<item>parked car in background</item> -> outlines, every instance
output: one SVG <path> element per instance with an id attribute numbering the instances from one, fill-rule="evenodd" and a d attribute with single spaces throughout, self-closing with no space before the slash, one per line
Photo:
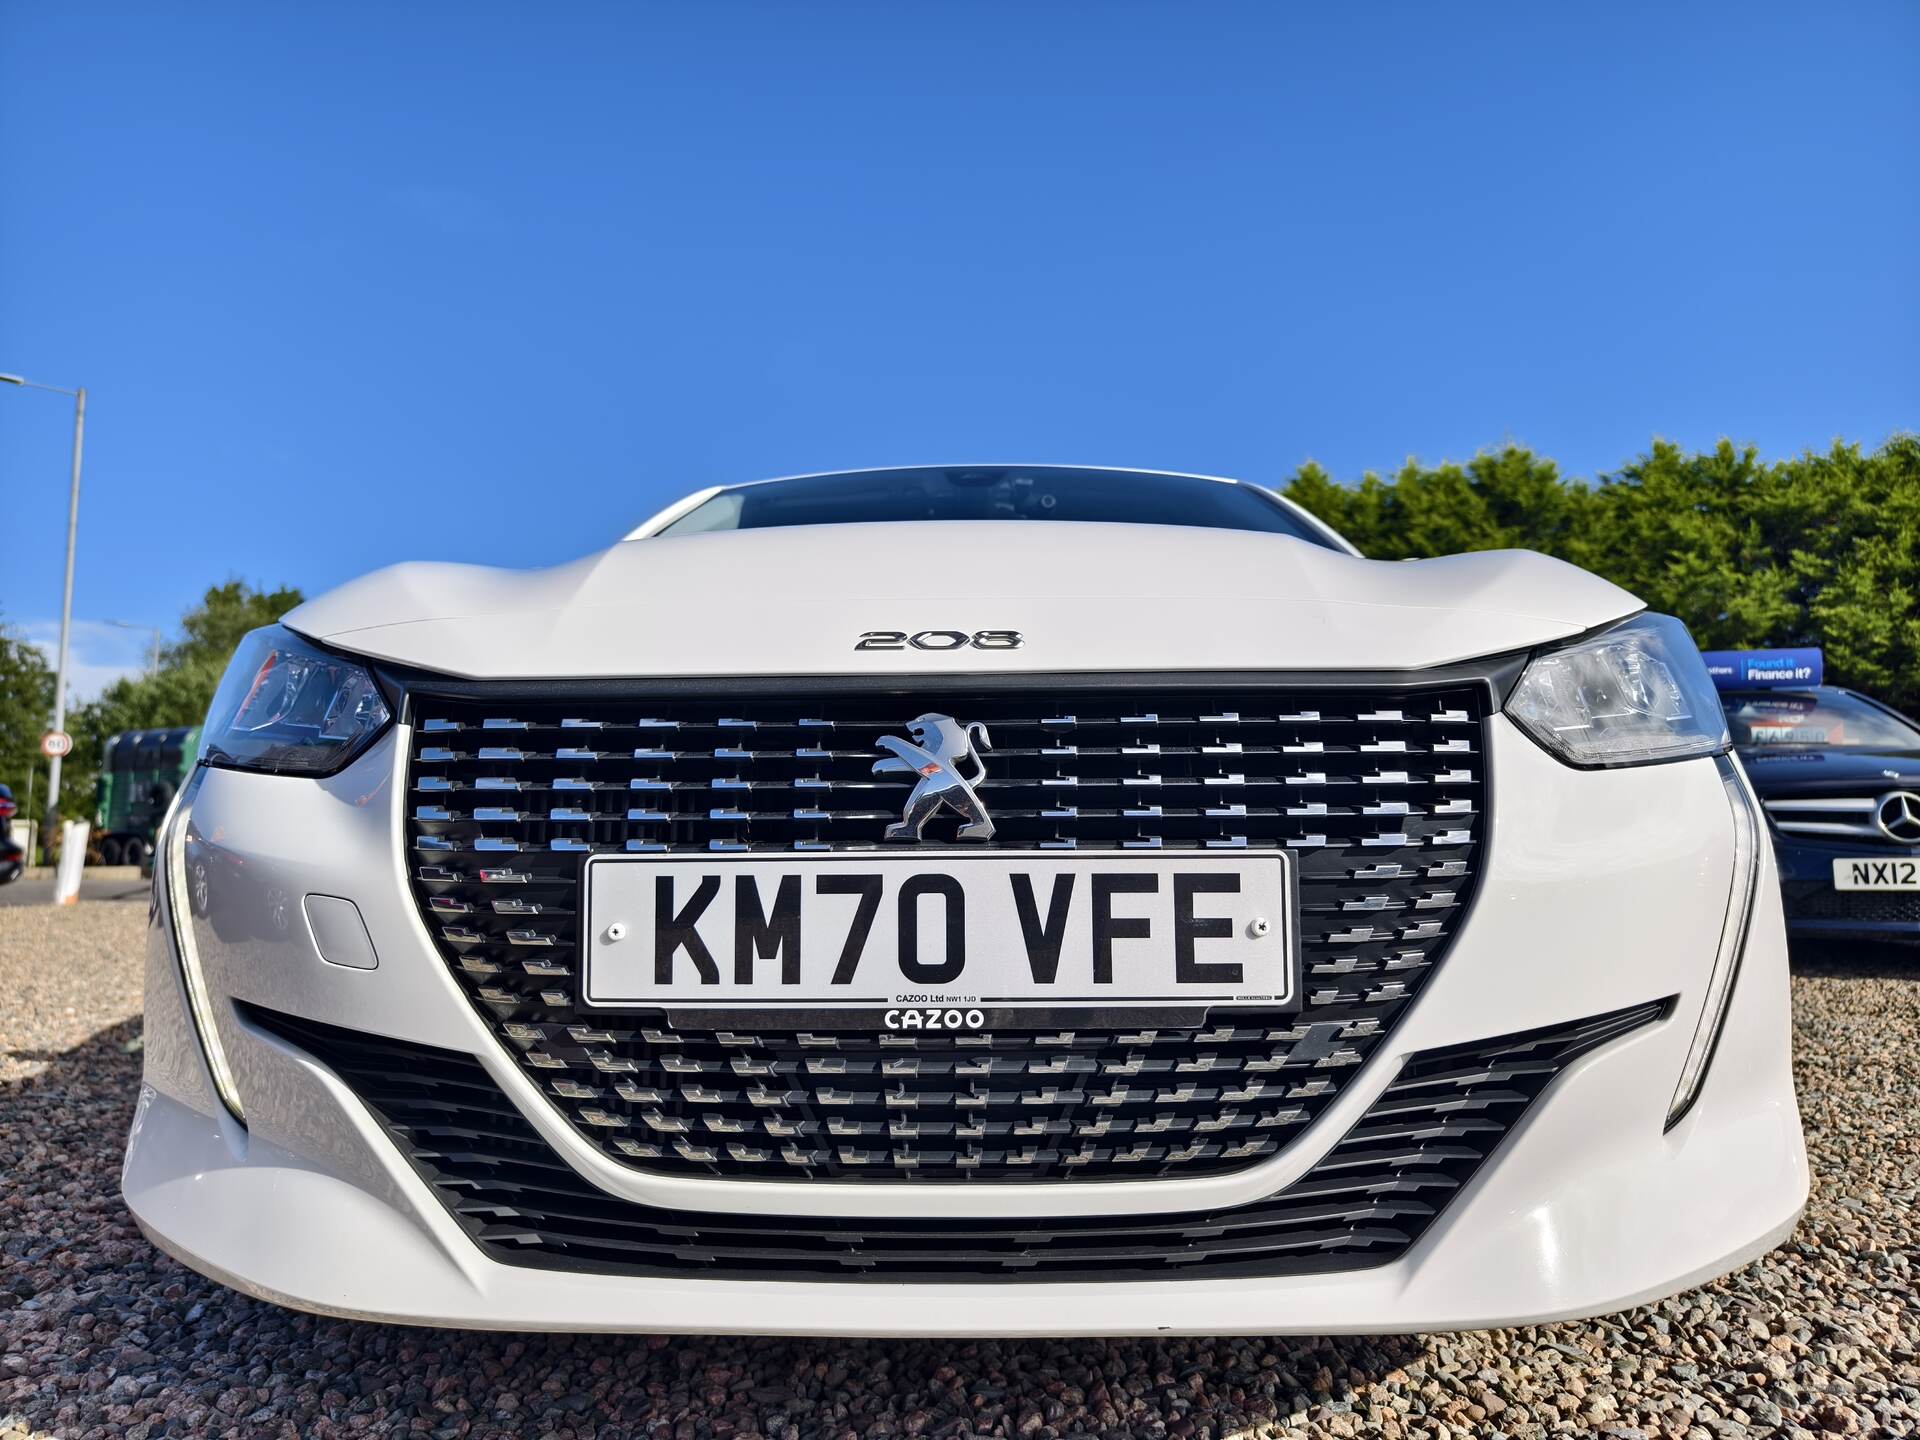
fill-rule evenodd
<path id="1" fill-rule="evenodd" d="M 1722 698 L 1733 741 L 1769 820 L 1790 936 L 1803 940 L 1848 938 L 1920 943 L 1920 725 L 1897 710 L 1855 690 L 1822 684 L 1792 688 L 1729 688 L 1723 680 Z"/>
<path id="2" fill-rule="evenodd" d="M 200 734 L 198 726 L 127 731 L 110 736 L 105 743 L 97 786 L 92 848 L 105 865 L 146 864 L 156 831 L 175 795 L 193 767 Z"/>
<path id="3" fill-rule="evenodd" d="M 13 840 L 12 823 L 17 812 L 17 804 L 8 785 L 0 784 L 0 884 L 9 883 L 19 878 L 25 869 L 26 857 L 24 849 Z"/>

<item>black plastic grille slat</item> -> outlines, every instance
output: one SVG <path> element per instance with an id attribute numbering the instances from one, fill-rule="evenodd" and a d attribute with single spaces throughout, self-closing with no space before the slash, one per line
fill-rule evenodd
<path id="1" fill-rule="evenodd" d="M 1130 1179 L 1229 1172 L 1277 1155 L 1341 1091 L 1426 982 L 1463 915 L 1480 865 L 1485 794 L 1483 686 L 1215 690 L 1167 688 L 1040 695 L 1020 692 L 569 700 L 414 696 L 408 803 L 409 864 L 426 924 L 463 987 L 544 1094 L 605 1155 L 652 1172 L 778 1180 L 967 1181 Z M 955 1036 L 667 1031 L 663 1020 L 577 1011 L 578 875 L 584 854 L 878 848 L 909 787 L 872 773 L 876 740 L 929 710 L 984 724 L 993 738 L 981 791 L 998 827 L 993 848 L 1288 848 L 1298 861 L 1304 1008 L 1296 1014 L 1220 1010 L 1201 1028 Z"/>
<path id="2" fill-rule="evenodd" d="M 242 1004 L 243 1016 L 328 1064 L 370 1106 L 409 1161 L 485 1253 L 506 1263 L 625 1274 L 878 1280 L 1133 1279 L 1175 1275 L 1276 1275 L 1379 1265 L 1401 1257 L 1490 1156 L 1548 1085 L 1577 1057 L 1668 1012 L 1665 999 L 1584 1021 L 1413 1057 L 1341 1142 L 1295 1183 L 1258 1203 L 1208 1212 L 1005 1220 L 771 1216 L 671 1211 L 630 1202 L 600 1190 L 559 1159 L 471 1056 L 386 1040 Z"/>

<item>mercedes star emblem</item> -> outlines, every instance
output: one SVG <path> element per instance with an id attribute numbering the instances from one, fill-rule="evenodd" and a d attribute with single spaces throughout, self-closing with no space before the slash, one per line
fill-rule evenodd
<path id="1" fill-rule="evenodd" d="M 1875 815 L 1878 826 L 1890 839 L 1903 844 L 1920 844 L 1920 795 L 1910 791 L 1900 790 L 1887 793 L 1878 798 Z"/>

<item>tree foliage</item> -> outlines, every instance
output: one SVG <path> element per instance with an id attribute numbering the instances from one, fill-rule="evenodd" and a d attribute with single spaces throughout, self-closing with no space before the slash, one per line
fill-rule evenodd
<path id="1" fill-rule="evenodd" d="M 1342 486 L 1317 465 L 1304 465 L 1286 488 L 1287 495 L 1330 522 L 1371 558 L 1397 559 L 1504 548 L 1533 549 L 1565 557 L 1584 532 L 1593 493 L 1581 483 L 1563 481 L 1554 463 L 1515 446 L 1480 454 L 1465 465 L 1449 464 L 1427 469 L 1410 460 L 1387 482 L 1368 472 L 1356 486 Z"/>
<path id="2" fill-rule="evenodd" d="M 1515 445 L 1481 454 L 1466 464 L 1426 468 L 1410 461 L 1388 481 L 1369 473 L 1355 486 L 1340 485 L 1316 465 L 1303 466 L 1285 492 L 1340 530 L 1371 558 L 1399 558 L 1511 547 L 1540 550 L 1602 574 L 1658 610 L 1680 616 L 1706 649 L 1818 644 L 1825 651 L 1828 675 L 1908 709 L 1920 708 L 1920 439 L 1903 434 L 1871 453 L 1845 443 L 1776 463 L 1724 441 L 1709 452 L 1688 452 L 1665 442 L 1594 484 L 1563 478 L 1552 462 Z"/>
<path id="3" fill-rule="evenodd" d="M 28 804 L 28 777 L 41 762 L 38 751 L 39 737 L 50 727 L 53 709 L 53 673 L 39 650 L 11 628 L 0 623 L 0 782 L 10 787 L 22 808 Z"/>

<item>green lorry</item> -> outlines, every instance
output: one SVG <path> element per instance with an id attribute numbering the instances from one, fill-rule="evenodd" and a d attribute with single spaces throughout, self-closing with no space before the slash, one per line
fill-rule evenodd
<path id="1" fill-rule="evenodd" d="M 199 726 L 127 731 L 106 739 L 96 793 L 93 845 L 104 864 L 143 864 L 152 852 L 157 827 L 194 764 L 200 736 Z"/>

